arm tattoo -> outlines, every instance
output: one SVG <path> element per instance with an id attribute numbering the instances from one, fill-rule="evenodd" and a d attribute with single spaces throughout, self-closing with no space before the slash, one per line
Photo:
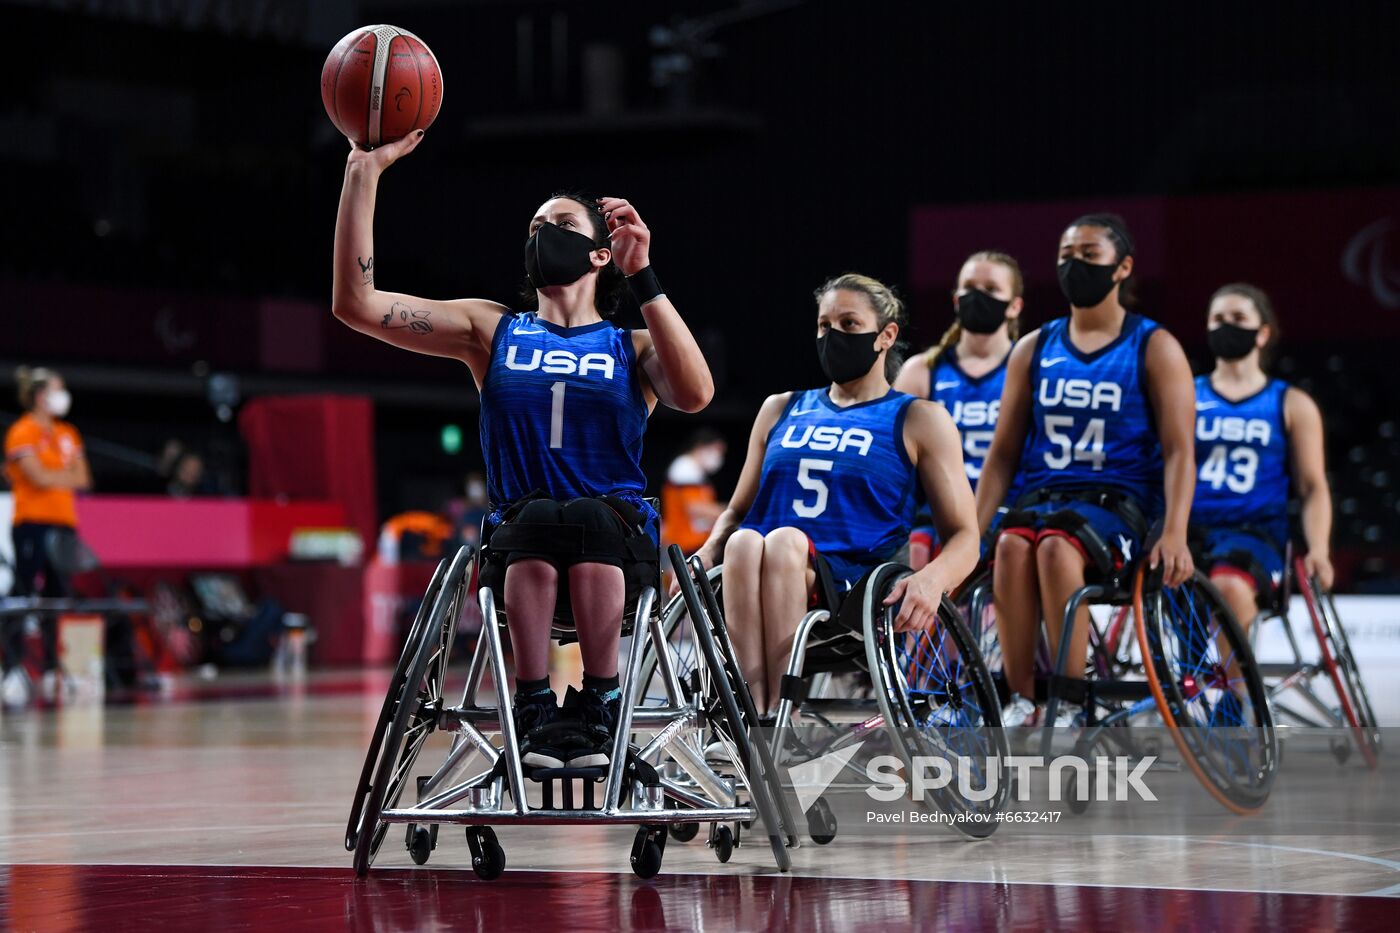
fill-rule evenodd
<path id="1" fill-rule="evenodd" d="M 389 311 L 384 316 L 381 323 L 382 328 L 387 330 L 408 329 L 414 334 L 425 335 L 433 332 L 433 328 L 429 319 L 430 311 L 423 309 L 413 309 L 402 302 L 394 302 Z"/>
<path id="2" fill-rule="evenodd" d="M 374 286 L 374 257 L 370 256 L 367 260 L 361 260 L 357 255 L 357 259 L 362 275 L 362 284 L 369 286 Z"/>

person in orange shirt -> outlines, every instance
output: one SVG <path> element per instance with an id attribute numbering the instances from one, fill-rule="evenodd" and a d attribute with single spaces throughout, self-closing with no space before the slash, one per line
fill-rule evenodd
<path id="1" fill-rule="evenodd" d="M 53 566 L 51 555 L 63 545 L 63 537 L 76 534 L 76 492 L 91 489 L 91 475 L 78 431 L 64 419 L 73 401 L 60 375 L 51 369 L 20 367 L 16 372 L 19 402 L 26 412 L 8 430 L 5 437 L 5 473 L 13 491 L 14 512 L 12 533 L 16 565 L 11 596 L 61 597 L 69 595 L 69 581 L 62 569 Z M 15 694 L 14 674 L 22 678 L 23 621 L 15 619 L 6 621 L 3 642 L 4 690 L 7 700 Z M 42 623 L 44 652 L 43 667 L 47 680 L 57 669 L 55 619 L 47 616 Z"/>
<path id="2" fill-rule="evenodd" d="M 706 541 L 715 521 L 724 510 L 724 504 L 718 502 L 710 478 L 722 468 L 727 447 L 724 437 L 710 428 L 698 430 L 692 437 L 686 450 L 671 463 L 662 493 L 662 536 L 665 542 L 678 544 L 686 554 L 692 554 Z"/>

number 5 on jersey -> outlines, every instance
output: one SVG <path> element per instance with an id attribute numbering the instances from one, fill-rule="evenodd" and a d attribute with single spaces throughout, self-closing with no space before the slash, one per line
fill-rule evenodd
<path id="1" fill-rule="evenodd" d="M 815 500 L 809 504 L 800 499 L 793 499 L 792 504 L 795 514 L 803 518 L 814 518 L 820 516 L 825 510 L 828 502 L 829 488 L 824 480 L 813 475 L 815 473 L 828 473 L 834 468 L 834 461 L 828 459 L 810 458 L 802 458 L 799 462 L 797 481 L 802 488 L 815 493 Z"/>

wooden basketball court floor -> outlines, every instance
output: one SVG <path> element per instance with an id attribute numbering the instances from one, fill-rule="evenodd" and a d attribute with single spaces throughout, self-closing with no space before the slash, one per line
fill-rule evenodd
<path id="1" fill-rule="evenodd" d="M 356 880 L 342 842 L 349 800 L 384 688 L 384 674 L 320 674 L 296 688 L 280 688 L 258 678 L 135 705 L 76 705 L 0 716 L 0 929 L 27 930 L 474 929 L 813 929 L 991 928 L 1036 930 L 1131 929 L 1394 929 L 1400 917 L 1400 838 L 1394 825 L 1346 836 L 1254 834 L 1011 836 L 968 842 L 947 831 L 900 843 L 840 835 L 831 846 L 795 849 L 792 874 L 777 875 L 765 845 L 749 842 L 721 865 L 700 839 L 668 845 L 661 874 L 650 882 L 634 878 L 626 864 L 633 831 L 625 828 L 517 827 L 498 830 L 507 854 L 506 874 L 492 883 L 475 878 L 462 834 L 444 827 L 429 866 L 414 867 L 395 834 L 387 840 L 369 879 Z"/>

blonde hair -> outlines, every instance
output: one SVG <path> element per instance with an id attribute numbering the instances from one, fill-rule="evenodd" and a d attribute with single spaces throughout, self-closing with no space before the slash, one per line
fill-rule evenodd
<path id="1" fill-rule="evenodd" d="M 977 261 L 990 262 L 1007 268 L 1012 277 L 1012 295 L 1013 299 L 1022 297 L 1024 292 L 1023 274 L 1016 260 L 1007 253 L 993 250 L 983 250 L 970 255 L 962 265 Z M 960 322 L 955 319 L 953 324 L 945 331 L 938 343 L 925 353 L 925 361 L 929 369 L 934 368 L 943 353 L 958 342 L 963 332 Z M 1013 343 L 1020 335 L 1019 318 L 1014 318 L 1007 321 L 1008 334 Z"/>
<path id="2" fill-rule="evenodd" d="M 908 321 L 908 314 L 905 304 L 890 286 L 874 278 L 857 273 L 846 273 L 827 280 L 813 293 L 818 304 L 828 292 L 835 290 L 853 291 L 864 295 L 869 301 L 877 316 L 877 333 L 893 322 L 903 331 Z M 886 353 L 885 372 L 887 381 L 892 382 L 896 379 L 904 359 L 903 351 L 907 342 L 898 338 Z"/>
<path id="3" fill-rule="evenodd" d="M 19 404 L 26 412 L 33 409 L 37 394 L 41 391 L 51 382 L 62 377 L 57 371 L 41 367 L 20 366 L 15 371 L 14 375 L 17 386 L 17 395 Z"/>

